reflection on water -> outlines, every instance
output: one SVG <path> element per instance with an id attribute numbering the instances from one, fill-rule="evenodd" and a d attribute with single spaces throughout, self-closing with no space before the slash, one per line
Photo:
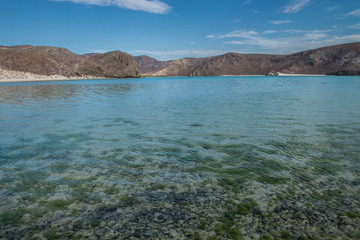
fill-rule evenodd
<path id="1" fill-rule="evenodd" d="M 48 239 L 94 238 L 123 239 L 135 238 L 146 239 L 233 239 L 252 238 L 272 239 L 359 238 L 360 214 L 360 160 L 360 80 L 356 77 L 278 77 L 216 77 L 212 78 L 162 78 L 127 80 L 101 80 L 62 82 L 10 84 L 0 84 L 0 237 L 12 239 L 44 237 Z"/>
<path id="2" fill-rule="evenodd" d="M 83 85 L 73 83 L 75 84 L 41 85 L 18 85 L 2 86 L 0 90 L 1 99 L 0 100 L 0 104 L 8 104 L 20 106 L 27 101 L 42 101 L 56 100 L 65 101 L 69 100 L 69 99 L 73 101 L 87 96 L 91 96 L 95 98 L 98 95 L 109 94 L 107 95 L 120 94 L 125 94 L 131 91 L 133 86 L 125 83 L 121 84 L 106 84 L 100 85 L 96 84 L 90 85 Z"/>

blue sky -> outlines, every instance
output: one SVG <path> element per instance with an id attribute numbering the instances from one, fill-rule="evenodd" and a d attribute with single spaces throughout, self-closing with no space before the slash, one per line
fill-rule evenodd
<path id="1" fill-rule="evenodd" d="M 201 57 L 217 55 L 228 52 L 286 54 L 319 47 L 360 41 L 360 0 L 221 0 L 76 0 L 0 0 L 0 45 L 13 45 L 28 44 L 64 47 L 76 53 L 81 54 L 92 52 L 105 52 L 115 50 L 125 51 L 133 55 L 148 55 L 161 60 L 175 59 L 185 57 Z"/>

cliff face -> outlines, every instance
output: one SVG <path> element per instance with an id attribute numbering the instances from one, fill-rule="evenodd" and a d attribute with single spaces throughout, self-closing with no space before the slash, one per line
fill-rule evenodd
<path id="1" fill-rule="evenodd" d="M 153 58 L 146 56 L 137 56 L 135 57 L 139 64 L 141 74 L 150 74 L 160 70 L 163 69 L 169 65 L 172 61 L 159 61 Z"/>
<path id="2" fill-rule="evenodd" d="M 345 44 L 327 47 L 297 53 L 289 55 L 276 55 L 248 54 L 228 53 L 223 55 L 205 58 L 188 58 L 173 61 L 165 68 L 153 73 L 154 76 L 209 76 L 232 75 L 263 75 L 272 72 L 279 72 L 291 74 L 323 74 L 346 75 L 359 75 L 360 71 L 360 43 Z"/>
<path id="3" fill-rule="evenodd" d="M 8 47 L 0 46 L 0 69 L 25 72 L 41 75 L 59 75 L 69 77 L 74 77 L 89 76 L 111 78 L 136 77 L 140 77 L 140 72 L 138 64 L 135 58 L 128 54 L 118 51 L 111 52 L 103 54 L 89 55 L 77 55 L 64 48 L 35 46 L 20 46 Z"/>

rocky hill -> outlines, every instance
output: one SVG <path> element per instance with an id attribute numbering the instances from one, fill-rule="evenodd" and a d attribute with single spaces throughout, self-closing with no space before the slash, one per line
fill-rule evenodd
<path id="1" fill-rule="evenodd" d="M 341 75 L 360 75 L 360 42 L 355 43 L 346 44 L 327 47 L 301 52 L 289 55 L 277 55 L 249 54 L 229 53 L 218 56 L 203 58 L 188 58 L 176 60 L 172 62 L 166 67 L 152 74 L 154 76 L 210 76 L 233 75 L 264 75 L 272 72 L 276 73 L 278 72 L 290 74 L 318 74 Z"/>
<path id="2" fill-rule="evenodd" d="M 87 76 L 111 78 L 140 77 L 140 73 L 139 66 L 135 58 L 128 54 L 120 51 L 115 51 L 103 54 L 78 55 L 64 48 L 37 46 L 22 45 L 24 46 L 16 46 L 12 47 L 0 46 L 0 69 L 30 73 L 40 75 L 56 75 L 68 77 L 76 77 Z"/>
<path id="3" fill-rule="evenodd" d="M 151 74 L 158 71 L 163 69 L 167 67 L 172 61 L 159 61 L 155 59 L 148 56 L 137 56 L 135 57 L 139 64 L 141 74 L 145 75 L 147 74 Z"/>
<path id="4" fill-rule="evenodd" d="M 271 73 L 275 75 L 279 72 L 287 74 L 320 74 L 343 75 L 360 75 L 360 42 L 345 44 L 327 47 L 286 55 L 245 54 L 229 53 L 218 56 L 203 58 L 186 58 L 173 61 L 159 61 L 153 58 L 145 56 L 139 56 L 135 58 L 130 55 L 120 51 L 115 51 L 102 54 L 94 54 L 78 55 L 64 48 L 25 45 L 9 47 L 0 46 L 0 69 L 3 74 L 27 75 L 25 73 L 34 74 L 38 76 L 51 76 L 71 78 L 113 78 L 140 77 L 140 71 L 142 75 L 165 76 L 210 76 L 233 75 L 263 75 Z"/>

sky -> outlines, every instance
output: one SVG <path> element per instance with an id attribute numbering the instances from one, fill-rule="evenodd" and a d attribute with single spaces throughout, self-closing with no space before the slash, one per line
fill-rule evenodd
<path id="1" fill-rule="evenodd" d="M 223 54 L 228 52 L 247 53 L 288 54 L 320 47 L 360 41 L 360 0 L 203 0 L 0 0 L 0 45 L 10 46 L 15 45 L 34 45 L 64 47 L 77 54 L 94 53 L 102 53 L 115 50 L 120 50 L 136 56 L 141 55 L 147 55 L 160 60 L 167 60 L 188 57 L 205 57 Z"/>

